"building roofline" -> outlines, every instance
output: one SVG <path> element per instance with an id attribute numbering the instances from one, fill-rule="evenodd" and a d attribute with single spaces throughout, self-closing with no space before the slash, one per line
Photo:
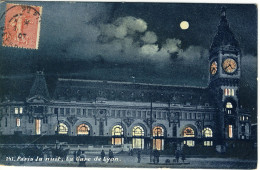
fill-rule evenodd
<path id="1" fill-rule="evenodd" d="M 121 84 L 134 85 L 138 85 L 155 86 L 171 87 L 180 88 L 191 88 L 200 89 L 204 90 L 208 88 L 207 86 L 203 87 L 195 86 L 177 85 L 170 85 L 158 84 L 142 83 L 125 82 L 115 81 L 99 80 L 94 80 L 78 79 L 72 79 L 62 78 L 58 78 L 58 81 L 68 81 L 81 82 L 98 83 L 102 83 L 117 84 Z"/>

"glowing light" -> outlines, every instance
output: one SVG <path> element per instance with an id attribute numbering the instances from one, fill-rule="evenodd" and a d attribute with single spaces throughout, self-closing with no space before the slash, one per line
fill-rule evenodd
<path id="1" fill-rule="evenodd" d="M 184 30 L 188 29 L 189 27 L 189 23 L 186 21 L 182 21 L 180 24 L 180 28 Z"/>

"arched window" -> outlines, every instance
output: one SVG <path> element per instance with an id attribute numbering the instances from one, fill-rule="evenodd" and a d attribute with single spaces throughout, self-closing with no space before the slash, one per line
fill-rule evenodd
<path id="1" fill-rule="evenodd" d="M 195 135 L 194 130 L 190 127 L 186 127 L 183 132 L 183 137 L 195 137 Z"/>
<path id="2" fill-rule="evenodd" d="M 226 104 L 226 108 L 229 109 L 233 108 L 233 106 L 231 102 L 227 102 Z"/>
<path id="3" fill-rule="evenodd" d="M 190 127 L 186 127 L 183 131 L 183 137 L 195 137 L 195 134 L 194 129 L 193 129 Z M 184 140 L 184 144 L 185 144 L 190 147 L 194 147 L 195 145 L 195 141 L 193 140 Z"/>
<path id="4" fill-rule="evenodd" d="M 132 148 L 134 148 L 143 149 L 144 147 L 144 139 L 142 138 L 144 135 L 144 131 L 142 127 L 140 126 L 135 126 L 133 129 L 132 133 L 133 137 L 132 142 Z"/>
<path id="5" fill-rule="evenodd" d="M 158 126 L 156 126 L 155 128 L 154 126 L 153 132 L 153 136 L 164 136 L 164 129 L 162 127 Z"/>
<path id="6" fill-rule="evenodd" d="M 115 145 L 120 145 L 124 143 L 124 139 L 123 136 L 124 132 L 122 127 L 121 125 L 117 125 L 113 127 L 112 130 L 112 144 Z"/>
<path id="7" fill-rule="evenodd" d="M 89 135 L 90 130 L 89 126 L 85 124 L 82 124 L 78 126 L 77 129 L 77 134 L 80 135 Z"/>
<path id="8" fill-rule="evenodd" d="M 58 133 L 61 134 L 68 134 L 68 128 L 64 123 L 60 123 L 59 126 L 59 128 Z"/>
<path id="9" fill-rule="evenodd" d="M 207 127 L 203 129 L 202 133 L 205 138 L 209 138 L 213 137 L 213 133 L 211 128 Z M 204 146 L 213 146 L 213 141 L 208 139 L 209 140 L 205 140 L 204 142 Z"/>
<path id="10" fill-rule="evenodd" d="M 133 136 L 144 136 L 144 131 L 142 127 L 140 126 L 135 126 L 133 129 Z"/>
<path id="11" fill-rule="evenodd" d="M 157 126 L 153 128 L 153 149 L 162 150 L 164 149 L 164 138 L 163 140 L 164 133 L 164 129 L 162 127 L 158 126 Z"/>
<path id="12" fill-rule="evenodd" d="M 203 129 L 203 133 L 204 137 L 207 137 L 205 138 L 209 137 L 213 137 L 213 133 L 211 129 L 211 128 L 206 127 L 206 128 Z"/>

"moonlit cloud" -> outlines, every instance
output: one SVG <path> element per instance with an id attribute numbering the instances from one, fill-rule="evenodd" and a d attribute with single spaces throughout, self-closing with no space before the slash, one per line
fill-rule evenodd
<path id="1" fill-rule="evenodd" d="M 147 31 L 144 36 L 141 37 L 141 41 L 142 40 L 146 43 L 152 43 L 150 44 L 156 43 L 157 39 L 157 35 L 153 32 L 149 31 Z"/>

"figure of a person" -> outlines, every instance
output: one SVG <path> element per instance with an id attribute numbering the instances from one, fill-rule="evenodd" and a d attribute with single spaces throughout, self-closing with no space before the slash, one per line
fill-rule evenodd
<path id="1" fill-rule="evenodd" d="M 158 150 L 156 149 L 154 152 L 154 163 L 157 164 L 159 163 L 159 157 L 160 155 Z"/>
<path id="2" fill-rule="evenodd" d="M 105 153 L 103 149 L 101 152 L 101 161 L 104 162 Z"/>
<path id="3" fill-rule="evenodd" d="M 160 154 L 158 150 L 156 150 L 156 154 L 157 152 L 156 156 L 157 160 L 156 161 L 158 165 L 159 161 Z"/>
<path id="4" fill-rule="evenodd" d="M 176 162 L 178 163 L 179 161 L 180 153 L 179 155 L 179 150 L 176 150 L 175 153 Z"/>
<path id="5" fill-rule="evenodd" d="M 75 150 L 73 154 L 74 160 L 74 162 L 78 162 L 76 160 L 77 154 L 77 152 Z"/>
<path id="6" fill-rule="evenodd" d="M 186 158 L 185 157 L 185 153 L 183 151 L 181 157 L 182 155 L 182 158 L 183 164 Z"/>
<path id="7" fill-rule="evenodd" d="M 111 149 L 109 149 L 109 160 L 108 162 L 109 164 L 111 160 L 113 163 L 113 160 L 112 160 L 114 157 L 113 153 Z"/>
<path id="8" fill-rule="evenodd" d="M 138 162 L 139 164 L 141 161 L 141 151 L 139 150 L 137 154 Z"/>
<path id="9" fill-rule="evenodd" d="M 77 152 L 77 156 L 78 158 L 81 154 L 81 152 L 80 148 Z"/>
<path id="10" fill-rule="evenodd" d="M 86 162 L 85 157 L 86 159 L 85 153 L 86 152 L 82 151 L 80 157 L 79 163 L 79 167 L 86 167 Z"/>

